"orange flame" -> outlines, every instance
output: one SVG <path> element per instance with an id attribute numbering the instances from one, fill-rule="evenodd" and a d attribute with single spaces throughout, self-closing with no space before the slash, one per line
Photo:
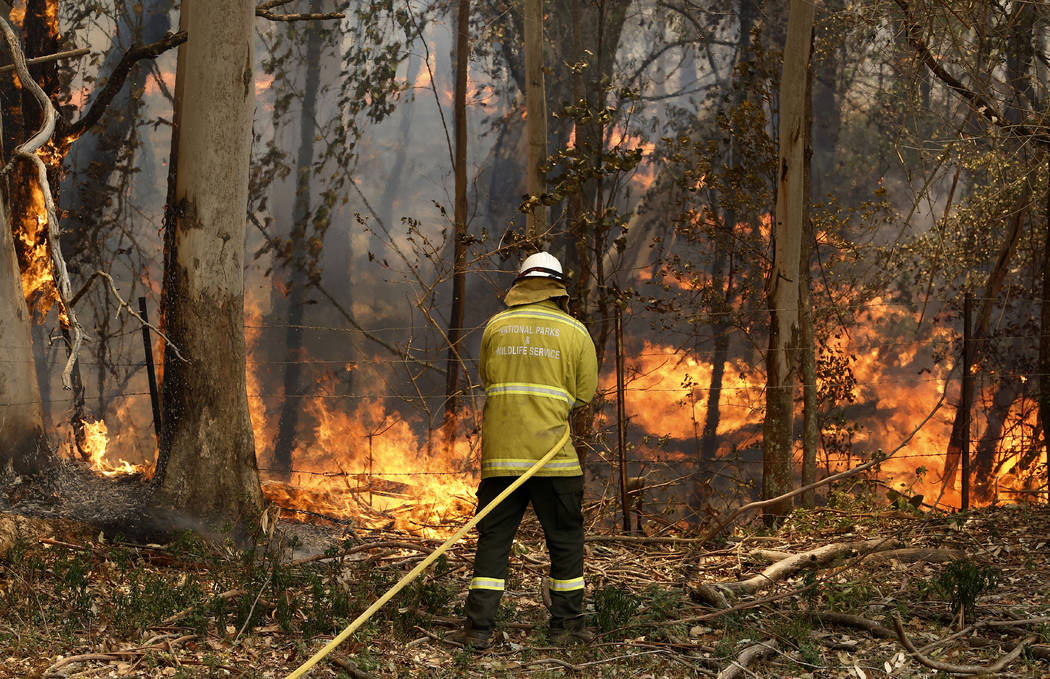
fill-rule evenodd
<path id="1" fill-rule="evenodd" d="M 23 290 L 28 306 L 37 312 L 37 319 L 42 322 L 52 305 L 59 301 L 58 292 L 53 275 L 52 264 L 48 251 L 47 238 L 48 221 L 43 192 L 35 178 L 31 183 L 31 203 L 26 213 L 21 216 L 17 237 L 21 243 L 25 259 L 21 276 Z"/>
<path id="2" fill-rule="evenodd" d="M 428 440 L 415 432 L 422 427 L 399 412 L 388 410 L 380 397 L 359 400 L 336 397 L 336 390 L 328 384 L 334 377 L 319 381 L 315 396 L 302 398 L 298 445 L 292 454 L 294 472 L 289 484 L 264 475 L 264 495 L 284 508 L 305 510 L 357 523 L 372 528 L 389 528 L 430 536 L 446 535 L 473 511 L 476 481 L 470 440 L 458 437 L 454 446 L 446 450 L 442 433 L 436 430 Z M 247 373 L 248 393 L 260 397 L 248 399 L 256 442 L 273 441 L 277 437 L 278 419 L 275 415 L 283 395 L 278 393 L 267 399 L 259 364 L 252 363 Z M 246 339 L 250 355 L 259 352 L 263 310 L 255 300 L 246 299 Z M 453 426 L 465 428 L 474 416 L 466 411 Z M 260 447 L 258 453 L 263 460 L 273 453 Z"/>
<path id="3" fill-rule="evenodd" d="M 122 459 L 115 465 L 110 464 L 106 458 L 107 450 L 109 446 L 109 435 L 107 426 L 104 419 L 92 422 L 84 422 L 84 434 L 85 438 L 84 449 L 89 457 L 88 462 L 94 470 L 105 476 L 112 476 L 132 474 L 148 471 L 146 467 L 138 466 Z"/>

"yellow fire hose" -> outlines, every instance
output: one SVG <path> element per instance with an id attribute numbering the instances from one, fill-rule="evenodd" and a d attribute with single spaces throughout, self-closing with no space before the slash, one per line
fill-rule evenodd
<path id="1" fill-rule="evenodd" d="M 297 679 L 305 674 L 322 659 L 344 641 L 393 597 L 416 578 L 442 554 L 457 542 L 484 517 L 545 465 L 568 441 L 570 431 L 568 426 L 560 439 L 547 453 L 481 510 L 452 536 L 403 577 L 367 609 L 363 612 L 340 633 L 298 668 L 286 677 L 286 679 Z"/>

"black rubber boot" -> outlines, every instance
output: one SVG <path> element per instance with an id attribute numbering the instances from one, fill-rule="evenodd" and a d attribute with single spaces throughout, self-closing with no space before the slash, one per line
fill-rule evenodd
<path id="1" fill-rule="evenodd" d="M 468 650 L 482 651 L 491 648 L 491 630 L 486 630 L 474 628 L 468 619 L 465 623 L 462 629 L 454 633 L 447 638 L 461 644 Z"/>

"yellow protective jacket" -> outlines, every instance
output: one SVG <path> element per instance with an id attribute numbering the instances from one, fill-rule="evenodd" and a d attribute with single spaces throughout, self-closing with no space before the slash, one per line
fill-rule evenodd
<path id="1" fill-rule="evenodd" d="M 481 478 L 497 476 L 517 476 L 525 472 L 555 444 L 564 432 L 571 408 L 591 402 L 597 388 L 597 364 L 594 345 L 586 328 L 562 310 L 555 299 L 567 296 L 564 286 L 548 278 L 527 278 L 513 285 L 505 299 L 509 308 L 494 315 L 487 324 L 482 338 L 480 376 L 487 395 L 483 414 Z M 583 473 L 571 440 L 538 472 L 536 476 L 577 476 Z"/>

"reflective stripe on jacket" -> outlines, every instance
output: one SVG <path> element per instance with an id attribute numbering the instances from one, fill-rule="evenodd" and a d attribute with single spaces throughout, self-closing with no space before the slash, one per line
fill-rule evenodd
<path id="1" fill-rule="evenodd" d="M 570 409 L 591 401 L 597 386 L 597 367 L 594 345 L 585 327 L 559 308 L 556 302 L 549 297 L 534 302 L 515 305 L 493 316 L 486 326 L 482 340 L 480 374 L 486 393 L 483 418 L 481 478 L 496 476 L 517 476 L 526 471 L 557 442 L 567 425 Z M 541 476 L 576 476 L 583 473 L 571 439 L 536 475 Z M 528 281 L 533 297 L 542 296 L 540 282 Z M 564 295 L 564 287 L 551 285 L 551 297 Z M 523 297 L 508 293 L 508 303 Z"/>

